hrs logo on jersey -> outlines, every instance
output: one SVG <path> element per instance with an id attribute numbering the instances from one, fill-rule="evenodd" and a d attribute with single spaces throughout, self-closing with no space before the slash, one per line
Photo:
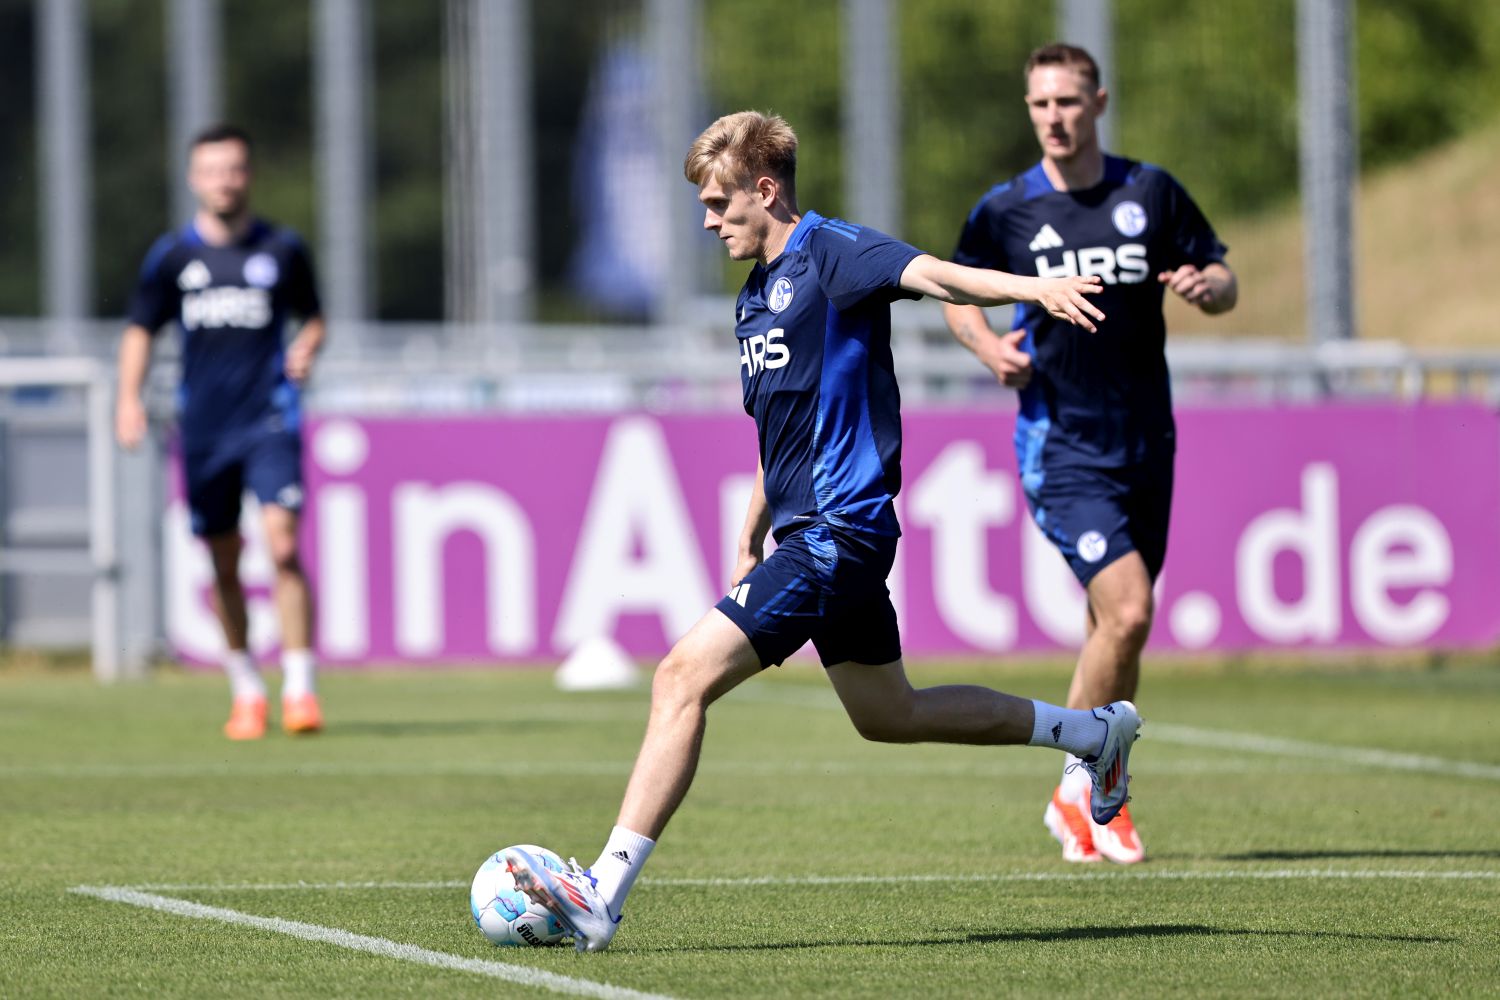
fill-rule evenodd
<path id="1" fill-rule="evenodd" d="M 188 330 L 234 327 L 250 329 L 261 329 L 270 325 L 273 315 L 270 292 L 266 288 L 214 287 L 184 294 L 182 298 L 182 325 Z"/>
<path id="2" fill-rule="evenodd" d="M 1127 243 L 1115 248 L 1104 246 L 1062 251 L 1060 263 L 1052 264 L 1047 254 L 1038 254 L 1035 258 L 1036 273 L 1040 277 L 1052 278 L 1061 277 L 1097 276 L 1106 284 L 1132 284 L 1144 282 L 1149 275 L 1146 246 L 1134 243 Z"/>
<path id="3" fill-rule="evenodd" d="M 788 365 L 790 358 L 790 350 L 781 340 L 785 333 L 784 328 L 773 328 L 765 336 L 753 335 L 742 340 L 740 361 L 748 379 L 767 369 L 775 369 Z"/>

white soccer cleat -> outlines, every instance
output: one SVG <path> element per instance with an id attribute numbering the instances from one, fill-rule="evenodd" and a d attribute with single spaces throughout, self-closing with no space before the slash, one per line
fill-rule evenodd
<path id="1" fill-rule="evenodd" d="M 576 951 L 601 951 L 608 947 L 617 929 L 621 917 L 611 914 L 590 873 L 570 859 L 568 871 L 559 872 L 549 869 L 541 860 L 519 846 L 503 851 L 505 861 L 517 887 L 531 900 L 551 912 L 573 934 Z"/>
<path id="2" fill-rule="evenodd" d="M 1141 719 L 1133 703 L 1126 699 L 1091 710 L 1094 717 L 1105 723 L 1107 728 L 1097 756 L 1082 759 L 1082 764 L 1089 772 L 1093 787 L 1090 799 L 1090 810 L 1094 823 L 1106 826 L 1120 811 L 1128 800 L 1128 759 L 1133 743 L 1138 737 Z"/>
<path id="3" fill-rule="evenodd" d="M 1090 822 L 1092 841 L 1098 853 L 1116 864 L 1134 864 L 1143 861 L 1145 857 L 1144 847 L 1134 825 L 1128 806 L 1122 806 L 1120 812 L 1107 824 L 1101 825 Z"/>

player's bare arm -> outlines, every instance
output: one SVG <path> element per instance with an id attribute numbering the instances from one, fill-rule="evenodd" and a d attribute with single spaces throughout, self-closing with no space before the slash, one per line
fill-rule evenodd
<path id="1" fill-rule="evenodd" d="M 932 297 L 946 303 L 980 306 L 991 306 L 1022 302 L 1034 303 L 1056 318 L 1062 319 L 1091 332 L 1096 332 L 1095 320 L 1103 320 L 1106 316 L 1085 297 L 1103 290 L 1101 279 L 1096 276 L 1046 278 L 1022 276 L 1002 271 L 967 267 L 924 254 L 913 259 L 901 274 L 900 285 L 903 289 Z"/>
<path id="2" fill-rule="evenodd" d="M 1013 330 L 1003 334 L 996 333 L 989 324 L 982 309 L 976 306 L 943 303 L 942 308 L 945 321 L 955 339 L 973 353 L 996 377 L 1001 384 L 1014 389 L 1024 388 L 1030 382 L 1032 374 L 1032 358 L 1020 345 L 1026 335 L 1026 330 Z"/>
<path id="3" fill-rule="evenodd" d="M 1158 276 L 1158 280 L 1179 296 L 1206 314 L 1213 315 L 1224 313 L 1232 309 L 1237 301 L 1237 280 L 1231 269 L 1222 263 L 1214 262 L 1201 269 L 1189 264 L 1173 270 L 1161 272 Z"/>
<path id="4" fill-rule="evenodd" d="M 298 383 L 304 382 L 310 376 L 313 363 L 326 337 L 326 324 L 322 316 L 315 316 L 306 320 L 302 327 L 287 348 L 284 367 L 288 377 Z"/>
<path id="5" fill-rule="evenodd" d="M 750 572 L 764 560 L 764 540 L 771 526 L 770 508 L 765 496 L 763 467 L 759 465 L 748 507 L 745 523 L 739 540 L 737 564 L 730 582 L 731 587 L 738 585 Z"/>
<path id="6" fill-rule="evenodd" d="M 117 441 L 123 448 L 134 449 L 144 439 L 147 427 L 147 417 L 142 398 L 142 393 L 151 353 L 151 333 L 142 326 L 131 324 L 124 331 L 119 350 L 117 400 L 115 420 Z"/>

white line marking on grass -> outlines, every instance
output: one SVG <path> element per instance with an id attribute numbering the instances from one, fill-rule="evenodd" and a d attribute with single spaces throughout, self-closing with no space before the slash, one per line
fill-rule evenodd
<path id="1" fill-rule="evenodd" d="M 1351 747 L 1170 724 L 1148 722 L 1143 727 L 1143 735 L 1148 739 L 1190 746 L 1329 760 L 1366 767 L 1433 773 L 1500 781 L 1500 766 L 1461 760 L 1356 747 Z"/>
<path id="2" fill-rule="evenodd" d="M 638 884 L 659 887 L 759 887 L 884 884 L 1069 882 L 1088 882 L 1112 879 L 1127 879 L 1147 881 L 1284 880 L 1500 880 L 1500 870 L 1294 869 L 1155 870 L 1137 871 L 1109 868 L 1097 873 L 1052 872 L 952 873 L 885 875 L 702 877 L 644 877 Z M 229 883 L 157 883 L 115 888 L 122 890 L 189 891 L 403 890 L 466 889 L 469 882 L 449 880 L 444 881 Z"/>
<path id="3" fill-rule="evenodd" d="M 1428 879 L 1500 879 L 1500 871 L 1428 871 L 1305 869 L 1280 869 L 1276 870 L 1162 871 L 1109 871 L 1097 873 L 1032 872 L 1028 873 L 907 875 L 901 876 L 875 875 L 722 878 L 682 878 L 642 879 L 641 884 L 669 887 L 724 887 L 944 883 L 1089 882 L 1116 879 L 1152 881 L 1341 879 L 1386 879 L 1405 880 Z"/>
<path id="4" fill-rule="evenodd" d="M 1358 747 L 1343 746 L 1151 721 L 1148 715 L 1141 733 L 1149 741 L 1189 746 L 1315 759 L 1359 766 L 1500 781 L 1500 765 Z M 820 709 L 842 709 L 833 693 L 816 689 L 766 688 L 753 690 L 741 689 L 728 696 L 745 701 Z"/>
<path id="5" fill-rule="evenodd" d="M 599 998 L 603 1000 L 671 1000 L 663 996 L 493 960 L 467 958 L 340 929 L 270 917 L 264 917 L 147 893 L 124 887 L 76 886 L 70 892 L 194 919 L 209 920 L 255 928 L 306 940 L 433 967 L 477 974 L 525 986 L 539 988 L 569 995 Z"/>
<path id="6" fill-rule="evenodd" d="M 628 774 L 632 761 L 609 761 L 551 762 L 544 764 L 492 761 L 417 763 L 393 762 L 292 762 L 216 764 L 190 763 L 161 763 L 0 765 L 0 778 L 133 778 L 264 777 L 420 777 L 449 775 L 458 776 L 611 775 Z"/>

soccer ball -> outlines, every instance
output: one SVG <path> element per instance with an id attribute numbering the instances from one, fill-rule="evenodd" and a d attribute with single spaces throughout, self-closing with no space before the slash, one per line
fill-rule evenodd
<path id="1" fill-rule="evenodd" d="M 503 850 L 488 857 L 478 870 L 471 885 L 471 914 L 479 929 L 489 941 L 498 946 L 537 946 L 558 944 L 567 933 L 566 928 L 546 909 L 532 902 L 517 887 L 504 859 Z M 517 845 L 540 859 L 547 868 L 560 872 L 566 870 L 561 858 L 551 851 L 532 845 Z"/>

